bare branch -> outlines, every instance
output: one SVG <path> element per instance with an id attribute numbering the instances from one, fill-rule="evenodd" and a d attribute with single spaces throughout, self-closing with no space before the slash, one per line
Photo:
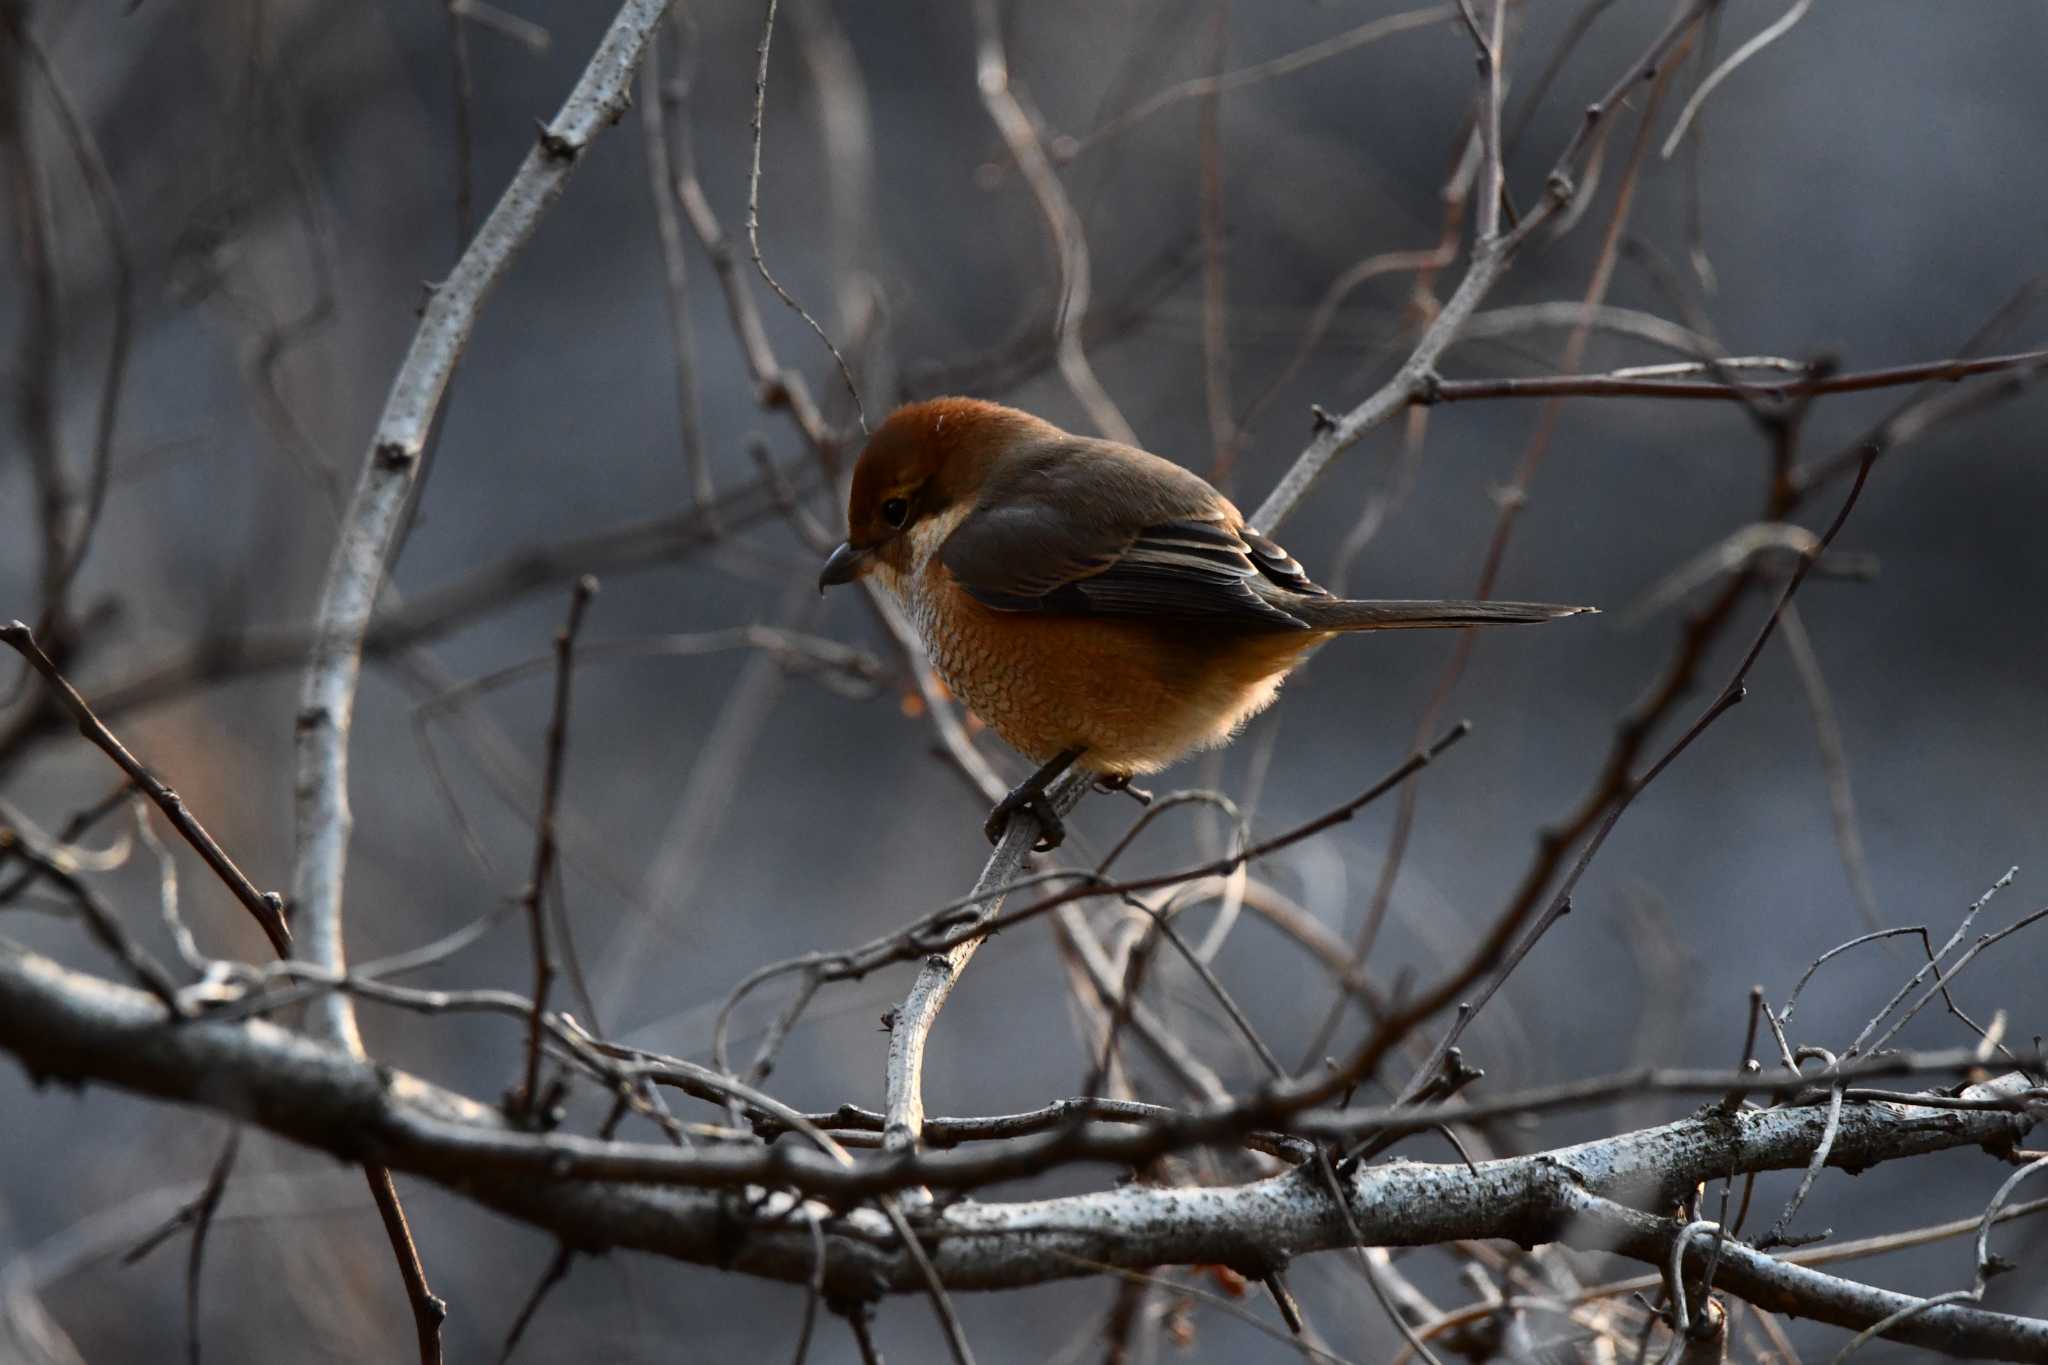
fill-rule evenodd
<path id="1" fill-rule="evenodd" d="M 1056 322 L 1058 366 L 1071 392 L 1103 436 L 1129 444 L 1138 444 L 1136 435 L 1097 378 L 1083 348 L 1080 334 L 1090 300 L 1090 269 L 1088 249 L 1080 222 L 1047 156 L 1035 126 L 1013 92 L 993 0 L 976 0 L 975 11 L 978 31 L 977 78 L 982 100 L 1024 177 L 1047 224 L 1061 278 L 1061 295 Z"/>
<path id="2" fill-rule="evenodd" d="M 102 750 L 159 809 L 257 921 L 280 956 L 288 955 L 292 936 L 284 920 L 282 898 L 275 893 L 260 892 L 189 810 L 181 797 L 141 764 L 101 721 L 78 691 L 63 677 L 25 624 L 15 621 L 0 627 L 0 641 L 17 650 L 47 682 L 86 738 Z"/>

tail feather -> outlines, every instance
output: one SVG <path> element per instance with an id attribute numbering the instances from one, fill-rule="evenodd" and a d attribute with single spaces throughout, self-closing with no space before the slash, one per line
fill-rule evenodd
<path id="1" fill-rule="evenodd" d="M 1491 625 L 1539 623 L 1598 610 L 1590 607 L 1499 601 L 1395 600 L 1354 600 L 1303 597 L 1290 601 L 1284 608 L 1314 630 L 1357 631 L 1396 629 L 1454 628 Z"/>

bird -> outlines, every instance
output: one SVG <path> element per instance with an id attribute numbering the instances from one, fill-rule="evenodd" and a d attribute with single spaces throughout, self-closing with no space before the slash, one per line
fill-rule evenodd
<path id="1" fill-rule="evenodd" d="M 1322 644 L 1344 632 L 1546 622 L 1593 608 L 1503 601 L 1355 600 L 1332 595 L 1210 483 L 1177 463 L 1124 443 L 1075 435 L 1024 411 L 981 399 L 947 396 L 901 406 L 871 433 L 851 473 L 846 539 L 831 552 L 818 578 L 819 590 L 873 576 L 914 622 L 932 667 L 954 696 L 1038 769 L 997 804 L 984 826 L 993 843 L 1020 810 L 1037 819 L 1040 851 L 1059 845 L 1065 829 L 1046 792 L 1064 772 L 1076 767 L 1112 790 L 1197 750 L 1223 745 L 1273 700 L 1283 678 Z"/>

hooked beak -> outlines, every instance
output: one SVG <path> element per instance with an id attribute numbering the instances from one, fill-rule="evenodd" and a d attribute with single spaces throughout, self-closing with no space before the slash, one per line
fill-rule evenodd
<path id="1" fill-rule="evenodd" d="M 827 587 L 852 582 L 864 572 L 872 551 L 865 549 L 857 549 L 848 542 L 842 542 L 832 553 L 822 568 L 818 580 L 819 593 L 823 593 Z"/>

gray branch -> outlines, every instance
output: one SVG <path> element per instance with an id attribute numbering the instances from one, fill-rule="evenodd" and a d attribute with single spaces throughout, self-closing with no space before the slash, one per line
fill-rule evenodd
<path id="1" fill-rule="evenodd" d="M 865 1196 L 919 1184 L 961 1184 L 975 1153 L 880 1154 L 844 1166 L 799 1144 L 675 1148 L 514 1130 L 495 1108 L 264 1022 L 172 1021 L 160 1001 L 0 941 L 0 1041 L 38 1080 L 100 1081 L 146 1095 L 230 1113 L 306 1146 L 416 1174 L 587 1250 L 622 1247 L 803 1284 L 814 1274 L 813 1214 L 825 1220 L 828 1286 L 841 1295 L 925 1292 L 925 1283 L 885 1217 L 866 1208 L 835 1214 Z M 1734 1172 L 1801 1168 L 1820 1142 L 1826 1115 L 1813 1105 L 1723 1114 L 1717 1107 L 1672 1124 L 1524 1157 L 1479 1163 L 1362 1165 L 1344 1176 L 1351 1217 L 1372 1245 L 1430 1245 L 1458 1238 L 1506 1238 L 1526 1245 L 1561 1240 L 1661 1264 L 1680 1225 L 1659 1215 L 1698 1181 Z M 1222 1263 L 1261 1276 L 1300 1254 L 1346 1245 L 1345 1218 L 1311 1170 L 1225 1188 L 1165 1188 L 1143 1184 L 1040 1201 L 954 1204 L 919 1221 L 935 1272 L 950 1289 L 1005 1289 L 1096 1273 L 1100 1268 Z M 1956 1147 L 2013 1148 L 2034 1128 L 2033 1112 L 1866 1101 L 1844 1109 L 1829 1163 L 1850 1169 Z M 1717 1285 L 1774 1307 L 1859 1329 L 1912 1300 L 1786 1264 L 1732 1243 L 1722 1249 Z M 2048 1348 L 2048 1324 L 1956 1304 L 1919 1313 L 1891 1329 L 1895 1338 L 1981 1358 L 2038 1359 Z M 1007 1144 L 1040 1154 L 1044 1170 L 1082 1150 L 1087 1130 Z M 2018 1073 L 1970 1088 L 1965 1098 L 1994 1103 L 2032 1094 Z M 734 1244 L 735 1188 L 752 1191 L 753 1226 Z M 799 1200 L 793 1189 L 830 1199 L 830 1205 Z"/>
<path id="2" fill-rule="evenodd" d="M 306 957 L 334 971 L 343 967 L 342 893 L 351 822 L 348 793 L 348 740 L 364 644 L 399 525 L 415 484 L 446 389 L 488 295 L 561 193 L 586 146 L 623 113 L 643 49 L 667 7 L 667 0 L 626 0 L 557 116 L 546 127 L 448 278 L 435 288 L 393 383 L 339 533 L 321 593 L 297 717 L 296 838 L 292 907 Z M 316 1036 L 360 1050 L 360 1041 L 346 994 L 323 996 L 307 1021 Z"/>

